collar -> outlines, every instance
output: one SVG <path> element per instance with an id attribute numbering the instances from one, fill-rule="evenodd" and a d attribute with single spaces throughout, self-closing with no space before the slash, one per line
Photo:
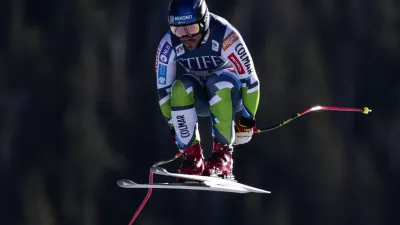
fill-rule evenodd
<path id="1" fill-rule="evenodd" d="M 206 34 L 201 42 L 201 44 L 202 44 L 206 43 L 209 37 L 210 31 L 210 29 L 208 29 Z"/>

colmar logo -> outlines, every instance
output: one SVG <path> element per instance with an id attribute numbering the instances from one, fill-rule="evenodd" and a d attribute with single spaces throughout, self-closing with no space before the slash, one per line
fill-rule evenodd
<path id="1" fill-rule="evenodd" d="M 232 44 L 236 42 L 239 38 L 239 37 L 233 30 L 223 41 L 223 50 L 226 51 L 230 46 L 231 48 Z"/>
<path id="2" fill-rule="evenodd" d="M 234 53 L 231 53 L 228 57 L 229 60 L 234 64 L 236 68 L 238 73 L 240 74 L 244 74 L 245 72 L 243 67 L 239 60 Z"/>
<path id="3" fill-rule="evenodd" d="M 252 67 L 250 62 L 250 58 L 249 58 L 245 49 L 242 43 L 239 43 L 235 48 L 235 50 L 238 54 L 239 55 L 242 62 L 246 68 L 248 74 L 251 74 L 252 72 Z"/>
<path id="4" fill-rule="evenodd" d="M 190 136 L 190 132 L 188 128 L 187 124 L 185 120 L 185 116 L 183 115 L 178 115 L 177 117 L 178 127 L 181 137 L 186 138 Z"/>

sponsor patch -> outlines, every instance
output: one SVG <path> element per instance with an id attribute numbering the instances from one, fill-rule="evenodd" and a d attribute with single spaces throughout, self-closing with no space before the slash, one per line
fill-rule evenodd
<path id="1" fill-rule="evenodd" d="M 223 50 L 226 51 L 230 46 L 231 48 L 232 44 L 236 42 L 239 38 L 239 36 L 235 33 L 237 32 L 233 31 L 223 40 Z"/>
<path id="2" fill-rule="evenodd" d="M 238 73 L 240 74 L 244 74 L 245 72 L 243 67 L 236 55 L 233 53 L 231 53 L 228 57 L 229 60 L 233 63 L 236 68 Z"/>
<path id="3" fill-rule="evenodd" d="M 217 41 L 213 40 L 212 41 L 212 50 L 218 52 L 219 48 L 219 43 Z"/>
<path id="4" fill-rule="evenodd" d="M 177 56 L 178 57 L 184 54 L 185 52 L 183 44 L 184 43 L 180 44 L 177 46 L 175 48 Z"/>
<path id="5" fill-rule="evenodd" d="M 186 138 L 190 136 L 191 135 L 187 125 L 187 123 L 184 115 L 177 115 L 176 120 L 177 118 L 178 127 L 180 134 L 182 138 Z"/>
<path id="6" fill-rule="evenodd" d="M 251 74 L 252 72 L 252 67 L 250 59 L 242 43 L 239 43 L 235 48 L 235 50 L 239 56 L 241 61 L 246 69 L 248 74 Z"/>
<path id="7" fill-rule="evenodd" d="M 161 49 L 159 57 L 159 60 L 163 63 L 168 64 L 169 59 L 172 51 L 172 46 L 167 42 L 165 42 L 165 43 Z"/>
<path id="8" fill-rule="evenodd" d="M 169 18 L 169 22 L 172 23 L 176 21 L 178 21 L 178 23 L 183 23 L 185 20 L 189 20 L 193 18 L 193 16 L 192 15 L 178 16 L 174 16 L 172 14 Z"/>
<path id="9" fill-rule="evenodd" d="M 224 59 L 220 56 L 201 56 L 199 57 L 181 58 L 176 61 L 179 63 L 185 68 L 198 71 L 201 70 L 213 70 L 220 67 L 226 63 L 225 59 Z"/>
<path id="10" fill-rule="evenodd" d="M 158 83 L 162 85 L 165 85 L 166 83 L 167 68 L 168 67 L 162 64 L 159 64 L 158 69 Z"/>

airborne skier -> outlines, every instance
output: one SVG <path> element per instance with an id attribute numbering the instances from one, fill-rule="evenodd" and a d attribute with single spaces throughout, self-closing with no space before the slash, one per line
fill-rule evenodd
<path id="1" fill-rule="evenodd" d="M 260 95 L 259 82 L 251 55 L 239 31 L 225 19 L 208 11 L 206 0 L 172 0 L 169 5 L 168 20 L 170 29 L 161 40 L 157 49 L 156 62 L 157 85 L 160 108 L 169 126 L 173 140 L 184 155 L 184 160 L 178 172 L 182 174 L 232 176 L 233 162 L 232 157 L 234 145 L 245 144 L 251 140 L 256 124 L 255 116 L 257 111 Z M 213 148 L 211 157 L 205 161 L 198 131 L 198 117 L 210 117 L 212 125 Z M 177 74 L 177 62 L 188 72 L 184 74 Z M 240 118 L 235 122 L 235 116 L 239 112 Z"/>

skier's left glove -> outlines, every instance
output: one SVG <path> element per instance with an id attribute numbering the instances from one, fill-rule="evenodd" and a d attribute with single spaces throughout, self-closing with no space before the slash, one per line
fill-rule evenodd
<path id="1" fill-rule="evenodd" d="M 235 126 L 235 140 L 233 144 L 236 145 L 244 144 L 249 142 L 251 140 L 254 130 L 256 127 L 256 122 L 255 117 L 251 118 L 246 118 L 242 116 L 241 116 Z"/>

